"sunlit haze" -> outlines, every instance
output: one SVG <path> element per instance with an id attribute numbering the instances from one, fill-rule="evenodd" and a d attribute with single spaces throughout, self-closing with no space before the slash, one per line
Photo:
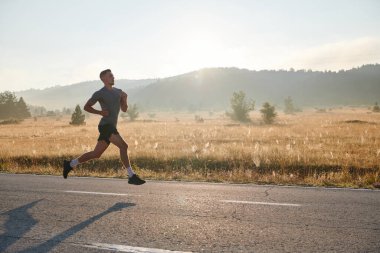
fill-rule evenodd
<path id="1" fill-rule="evenodd" d="M 224 1 L 139 0 L 133 1 L 102 1 L 98 0 L 78 1 L 38 0 L 30 1 L 0 0 L 0 90 L 11 90 L 15 91 L 33 88 L 39 89 L 56 85 L 65 85 L 88 80 L 96 80 L 100 71 L 106 68 L 112 68 L 116 79 L 138 79 L 164 77 L 176 75 L 206 67 L 235 67 L 255 70 L 270 69 L 290 69 L 336 70 L 353 68 L 367 63 L 380 63 L 380 1 L 375 0 L 359 1 L 251 1 L 236 0 Z"/>

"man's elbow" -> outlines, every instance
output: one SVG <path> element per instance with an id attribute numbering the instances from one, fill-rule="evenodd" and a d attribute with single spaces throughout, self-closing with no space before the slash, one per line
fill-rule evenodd
<path id="1" fill-rule="evenodd" d="M 88 105 L 84 105 L 83 110 L 88 112 Z"/>

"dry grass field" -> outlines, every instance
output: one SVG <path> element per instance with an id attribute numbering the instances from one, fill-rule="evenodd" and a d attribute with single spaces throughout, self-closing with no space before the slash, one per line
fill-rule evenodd
<path id="1" fill-rule="evenodd" d="M 219 182 L 314 185 L 349 187 L 362 187 L 371 188 L 380 181 L 380 113 L 371 113 L 368 109 L 358 108 L 348 108 L 329 110 L 324 113 L 318 113 L 312 110 L 292 115 L 279 114 L 274 125 L 263 125 L 258 111 L 251 113 L 253 124 L 239 124 L 224 117 L 223 112 L 209 114 L 208 112 L 190 113 L 164 113 L 156 112 L 156 116 L 150 120 L 147 114 L 142 113 L 138 121 L 132 122 L 119 119 L 118 130 L 129 145 L 129 153 L 133 168 L 145 179 L 185 180 L 197 180 Z M 31 117 L 20 124 L 0 125 L 0 171 L 12 173 L 31 173 L 60 175 L 63 159 L 70 159 L 93 149 L 96 144 L 98 135 L 97 125 L 101 116 L 91 115 L 84 126 L 69 126 L 70 117 L 42 117 L 35 120 Z M 127 175 L 119 159 L 119 150 L 111 144 L 102 157 L 79 165 L 71 175 L 83 176 L 126 177 Z M 194 120 L 195 113 L 204 118 L 204 123 L 199 123 Z"/>

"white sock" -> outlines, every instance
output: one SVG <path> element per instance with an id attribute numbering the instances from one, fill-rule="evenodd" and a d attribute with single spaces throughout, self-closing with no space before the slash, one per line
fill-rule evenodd
<path id="1" fill-rule="evenodd" d="M 71 159 L 70 166 L 73 168 L 79 164 L 79 162 L 77 158 L 72 160 Z"/>
<path id="2" fill-rule="evenodd" d="M 128 175 L 130 177 L 132 177 L 135 173 L 132 169 L 130 165 L 127 169 Z"/>

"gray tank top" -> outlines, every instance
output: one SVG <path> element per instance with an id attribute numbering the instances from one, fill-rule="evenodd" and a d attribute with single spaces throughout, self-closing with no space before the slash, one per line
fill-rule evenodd
<path id="1" fill-rule="evenodd" d="M 100 121 L 99 125 L 111 124 L 116 127 L 117 126 L 118 116 L 120 109 L 120 102 L 121 94 L 120 94 L 122 90 L 114 87 L 113 86 L 112 90 L 108 90 L 104 85 L 104 87 L 97 91 L 93 93 L 91 99 L 93 103 L 99 102 L 102 110 L 106 110 L 110 113 L 109 114 L 108 116 L 103 116 Z"/>

